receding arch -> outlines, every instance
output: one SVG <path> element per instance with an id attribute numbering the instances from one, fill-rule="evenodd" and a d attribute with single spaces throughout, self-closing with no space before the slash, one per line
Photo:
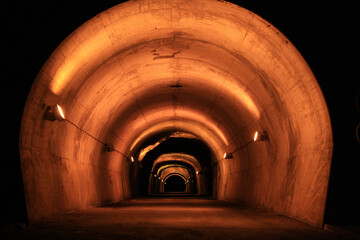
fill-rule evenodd
<path id="1" fill-rule="evenodd" d="M 231 3 L 209 0 L 194 1 L 178 0 L 169 2 L 164 0 L 150 1 L 141 0 L 121 4 L 101 13 L 81 26 L 58 47 L 41 69 L 29 94 L 22 120 L 20 143 L 20 151 L 27 206 L 30 222 L 50 215 L 131 198 L 129 168 L 132 163 L 127 160 L 131 153 L 130 149 L 134 142 L 163 131 L 185 131 L 197 136 L 210 147 L 215 157 L 211 161 L 213 170 L 217 172 L 216 198 L 242 203 L 280 213 L 318 226 L 322 225 L 332 152 L 332 132 L 326 104 L 315 78 L 304 60 L 292 44 L 275 28 L 257 15 Z M 50 122 L 43 119 L 47 106 L 61 104 L 67 116 L 78 128 L 68 122 Z M 256 130 L 268 132 L 269 141 L 252 144 L 234 154 L 234 158 L 225 160 L 221 158 L 224 152 L 230 152 L 249 141 Z M 118 151 L 107 152 L 102 142 L 113 144 Z"/>
<path id="2" fill-rule="evenodd" d="M 186 192 L 187 190 L 187 180 L 184 179 L 181 175 L 177 173 L 172 173 L 174 174 L 169 174 L 166 178 L 164 188 L 164 192 Z M 178 184 L 181 183 L 183 184 Z M 182 180 L 184 181 L 181 181 Z"/>

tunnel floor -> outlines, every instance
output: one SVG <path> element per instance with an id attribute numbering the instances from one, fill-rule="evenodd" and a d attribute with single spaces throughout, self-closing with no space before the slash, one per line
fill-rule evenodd
<path id="1" fill-rule="evenodd" d="M 313 227 L 293 219 L 254 209 L 247 208 L 208 198 L 194 198 L 184 197 L 180 198 L 166 197 L 134 199 L 102 207 L 86 209 L 58 216 L 30 226 L 20 231 L 7 233 L 4 239 L 120 239 L 206 239 L 348 239 L 343 236 L 321 229 Z"/>

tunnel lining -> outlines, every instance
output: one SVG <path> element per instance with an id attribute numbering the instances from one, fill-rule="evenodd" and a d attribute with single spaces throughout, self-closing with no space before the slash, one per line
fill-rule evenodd
<path id="1" fill-rule="evenodd" d="M 262 208 L 293 217 L 317 226 L 322 226 L 332 151 L 332 132 L 327 107 L 317 82 L 303 58 L 286 38 L 259 16 L 233 4 L 207 0 L 196 2 L 177 0 L 178 8 L 160 0 L 149 5 L 145 0 L 118 5 L 98 15 L 79 28 L 58 47 L 40 71 L 28 97 L 22 120 L 20 143 L 20 151 L 29 221 L 35 221 L 49 215 L 126 199 L 131 197 L 128 169 L 131 165 L 124 157 L 105 152 L 102 146 L 81 135 L 74 129 L 59 122 L 47 122 L 42 118 L 44 113 L 43 105 L 61 104 L 68 113 L 69 118 L 91 134 L 114 144 L 125 155 L 129 154 L 129 147 L 140 133 L 152 126 L 156 126 L 150 132 L 178 129 L 194 133 L 207 142 L 216 156 L 222 156 L 223 152 L 231 151 L 242 144 L 256 130 L 268 130 L 270 141 L 256 146 L 250 145 L 231 160 L 218 162 L 216 166 L 219 178 L 217 189 L 217 198 Z M 164 106 L 171 104 L 171 108 L 150 105 L 148 109 L 142 108 L 137 96 L 148 97 L 134 87 L 142 85 L 146 91 L 157 85 L 153 82 L 158 79 L 165 85 L 178 84 L 183 86 L 179 91 L 187 90 L 186 82 L 177 81 L 192 68 L 183 57 L 186 52 L 196 55 L 195 43 L 179 54 L 177 48 L 187 47 L 179 40 L 185 36 L 222 46 L 239 59 L 249 62 L 253 69 L 245 73 L 246 67 L 243 63 L 244 78 L 258 74 L 259 78 L 249 78 L 246 88 L 242 89 L 238 78 L 234 77 L 236 66 L 222 58 L 222 51 L 213 50 L 209 56 L 199 55 L 215 62 L 220 58 L 229 68 L 226 74 L 195 64 L 200 74 L 212 76 L 213 84 L 232 80 L 234 92 L 247 93 L 260 110 L 258 119 L 242 118 L 254 115 L 243 104 L 231 104 L 231 97 L 218 95 L 219 106 L 229 105 L 236 115 L 222 115 L 220 108 L 204 113 L 215 125 L 221 129 L 229 140 L 228 146 L 220 141 L 212 128 L 201 126 L 208 121 L 198 119 L 194 111 L 186 111 L 192 118 L 173 118 L 178 112 L 173 110 L 191 106 L 190 110 L 210 107 L 204 102 L 196 101 L 188 103 L 182 98 L 172 99 L 174 89 L 168 94 Z M 169 80 L 163 80 L 159 66 L 146 68 L 155 76 L 141 81 L 143 74 L 133 71 L 137 67 L 125 65 L 131 54 L 122 58 L 120 52 L 133 44 L 166 37 L 172 36 L 179 41 L 167 42 L 165 47 L 173 51 L 158 53 L 163 57 L 154 60 L 168 70 Z M 211 89 L 193 70 L 190 75 L 196 85 L 197 100 L 210 98 L 207 93 L 216 93 L 216 88 Z M 113 88 L 119 80 L 129 83 L 118 93 L 125 98 L 112 98 Z M 254 97 L 256 87 L 261 87 L 264 98 Z M 123 114 L 114 110 L 122 105 L 130 111 Z M 143 56 L 153 61 L 155 56 L 146 51 Z M 123 71 L 117 72 L 108 67 L 119 66 Z M 143 22 L 137 28 L 131 27 L 134 22 Z M 282 172 L 276 177 L 272 172 Z M 139 106 L 134 108 L 128 107 L 132 104 Z M 135 128 L 129 125 L 133 120 Z M 122 119 L 124 115 L 132 117 Z"/>

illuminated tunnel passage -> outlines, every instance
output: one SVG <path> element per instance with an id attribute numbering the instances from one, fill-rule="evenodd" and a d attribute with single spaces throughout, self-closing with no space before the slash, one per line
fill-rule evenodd
<path id="1" fill-rule="evenodd" d="M 32 87 L 25 106 L 20 133 L 20 158 L 29 223 L 40 221 L 51 216 L 135 198 L 164 194 L 167 177 L 175 173 L 188 181 L 185 193 L 190 196 L 205 196 L 258 208 L 297 219 L 319 227 L 323 225 L 326 198 L 333 146 L 331 125 L 325 100 L 314 76 L 299 52 L 274 26 L 252 12 L 225 1 L 205 0 L 194 1 L 182 0 L 138 0 L 117 5 L 99 14 L 82 25 L 60 44 L 41 69 Z M 63 117 L 51 115 L 57 103 L 63 110 Z M 252 141 L 255 131 L 268 136 L 262 141 Z"/>
<path id="2" fill-rule="evenodd" d="M 195 195 L 208 196 L 212 196 L 213 192 L 212 190 L 213 180 L 210 163 L 214 157 L 211 151 L 207 145 L 193 135 L 181 132 L 170 132 L 151 137 L 151 139 L 146 141 L 138 147 L 138 154 L 135 155 L 139 161 L 132 165 L 130 172 L 133 195 L 139 197 L 169 192 L 169 189 L 175 189 L 174 192 L 180 192 Z M 175 173 L 181 180 L 175 181 L 171 179 L 177 179 L 174 175 Z M 175 184 L 176 182 L 181 184 Z"/>
<path id="3" fill-rule="evenodd" d="M 167 177 L 166 182 L 165 180 L 164 192 L 178 192 L 182 193 L 186 191 L 186 185 L 188 182 L 187 180 L 180 176 L 176 174 L 172 174 L 171 176 Z"/>

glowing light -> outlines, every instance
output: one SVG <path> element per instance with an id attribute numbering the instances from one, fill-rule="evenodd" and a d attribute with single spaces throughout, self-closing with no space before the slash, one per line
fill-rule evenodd
<path id="1" fill-rule="evenodd" d="M 231 152 L 227 153 L 225 153 L 223 157 L 225 159 L 232 159 L 233 157 Z"/>
<path id="2" fill-rule="evenodd" d="M 229 81 L 224 85 L 227 89 L 228 92 L 231 93 L 232 96 L 240 102 L 246 107 L 248 111 L 252 113 L 256 119 L 259 119 L 260 114 L 258 109 L 255 103 L 248 92 L 247 92 L 245 87 L 241 86 L 240 86 L 235 83 L 237 81 Z"/>
<path id="3" fill-rule="evenodd" d="M 61 107 L 57 104 L 56 105 L 48 106 L 46 110 L 45 117 L 45 119 L 50 121 L 54 121 L 56 120 L 61 121 L 65 120 L 65 116 L 63 111 Z"/>
<path id="4" fill-rule="evenodd" d="M 161 143 L 167 139 L 168 138 L 164 137 L 154 144 L 148 146 L 140 151 L 138 161 L 141 162 L 142 160 L 148 152 L 152 150 L 156 147 Z"/>
<path id="5" fill-rule="evenodd" d="M 221 139 L 225 145 L 229 145 L 228 141 L 224 133 L 218 126 L 210 117 L 203 113 L 197 112 L 192 109 L 176 109 L 176 111 L 169 111 L 165 109 L 152 113 L 157 116 L 152 117 L 151 114 L 147 114 L 147 119 L 152 119 L 152 121 L 159 121 L 159 123 L 147 128 L 146 130 L 139 132 L 140 133 L 133 142 L 130 148 L 130 152 L 144 139 L 148 136 L 160 130 L 170 129 L 174 129 L 174 125 L 178 130 L 183 130 L 194 134 L 201 139 L 210 141 L 216 137 L 213 135 L 217 135 L 217 138 Z M 132 127 L 139 129 L 143 128 L 142 122 L 134 122 Z M 169 118 L 174 117 L 174 114 L 176 118 L 175 125 L 173 120 L 168 120 Z M 144 149 L 144 153 L 142 155 L 146 154 L 148 149 Z M 210 133 L 212 136 L 208 137 Z"/>
<path id="6" fill-rule="evenodd" d="M 109 39 L 106 31 L 93 31 L 91 37 L 92 38 L 87 38 L 85 42 L 81 44 L 77 44 L 76 42 L 67 42 L 69 51 L 68 52 L 64 51 L 63 54 L 66 59 L 62 63 L 57 66 L 57 70 L 49 86 L 53 93 L 57 95 L 60 95 L 73 78 L 75 74 L 79 71 L 79 66 L 83 66 L 86 63 L 93 62 L 90 60 L 97 59 L 98 55 L 104 54 L 103 48 L 109 44 Z"/>
<path id="7" fill-rule="evenodd" d="M 201 170 L 201 166 L 196 158 L 188 154 L 180 153 L 166 153 L 168 154 L 163 154 L 161 155 L 154 161 L 152 169 L 152 172 L 154 172 L 155 166 L 163 162 L 170 161 L 178 161 L 185 162 L 191 165 L 195 169 L 199 169 L 199 171 Z"/>
<path id="8" fill-rule="evenodd" d="M 131 162 L 134 162 L 134 158 L 131 156 L 130 160 L 131 158 Z"/>
<path id="9" fill-rule="evenodd" d="M 57 104 L 56 106 L 58 111 L 58 112 L 63 119 L 65 119 L 65 116 L 61 107 Z"/>
<path id="10" fill-rule="evenodd" d="M 196 174 L 199 174 L 199 171 L 196 171 Z"/>
<path id="11" fill-rule="evenodd" d="M 259 136 L 258 131 L 256 131 L 254 137 L 254 141 L 257 141 L 259 139 L 258 136 L 258 134 Z"/>
<path id="12" fill-rule="evenodd" d="M 192 119 L 203 124 L 208 127 L 208 129 L 216 133 L 222 140 L 227 146 L 228 144 L 228 142 L 226 137 L 225 136 L 225 135 L 218 126 L 214 123 L 212 119 L 205 115 L 202 114 L 204 113 L 197 112 L 191 109 L 176 109 L 175 114 L 175 115 L 184 119 Z"/>

